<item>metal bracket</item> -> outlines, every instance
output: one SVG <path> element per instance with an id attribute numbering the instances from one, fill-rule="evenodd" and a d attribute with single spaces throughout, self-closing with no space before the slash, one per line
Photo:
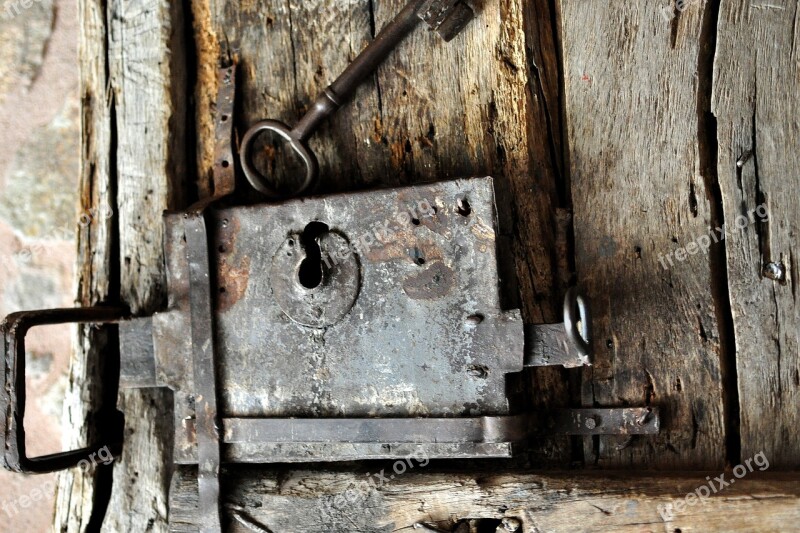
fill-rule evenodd
<path id="1" fill-rule="evenodd" d="M 559 324 L 525 325 L 525 356 L 524 363 L 525 367 L 560 366 L 571 368 L 590 365 L 591 343 L 590 321 L 588 304 L 585 298 L 573 288 L 566 293 L 563 306 L 564 322 Z"/>
<path id="2" fill-rule="evenodd" d="M 189 285 L 188 301 L 193 373 L 195 389 L 194 400 L 196 445 L 198 464 L 198 481 L 200 510 L 203 515 L 202 532 L 214 533 L 221 531 L 220 499 L 221 440 L 218 403 L 216 350 L 213 336 L 214 322 L 212 306 L 209 243 L 205 212 L 206 208 L 232 192 L 235 186 L 232 145 L 235 86 L 235 64 L 219 70 L 216 118 L 216 137 L 213 193 L 208 199 L 199 201 L 184 216 L 184 236 Z"/>

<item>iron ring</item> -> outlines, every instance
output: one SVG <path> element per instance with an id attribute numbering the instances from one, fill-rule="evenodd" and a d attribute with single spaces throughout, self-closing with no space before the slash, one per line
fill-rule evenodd
<path id="1" fill-rule="evenodd" d="M 567 291 L 564 301 L 564 323 L 568 340 L 577 350 L 581 356 L 589 357 L 591 353 L 591 336 L 589 324 L 589 308 L 586 299 L 579 293 L 574 286 Z M 580 332 L 578 328 L 578 322 L 580 322 Z"/>
<path id="2" fill-rule="evenodd" d="M 242 141 L 240 160 L 243 171 L 248 181 L 254 189 L 267 196 L 274 199 L 281 199 L 294 196 L 299 196 L 308 190 L 316 183 L 319 172 L 318 160 L 313 152 L 302 139 L 295 136 L 290 128 L 285 123 L 275 120 L 263 120 L 253 125 L 246 133 Z M 304 180 L 300 186 L 288 194 L 281 192 L 270 183 L 268 179 L 257 170 L 252 161 L 253 142 L 259 134 L 266 131 L 276 133 L 286 141 L 303 162 L 307 171 Z"/>

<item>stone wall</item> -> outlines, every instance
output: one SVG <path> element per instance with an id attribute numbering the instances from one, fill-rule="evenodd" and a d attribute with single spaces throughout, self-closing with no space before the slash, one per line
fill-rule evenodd
<path id="1" fill-rule="evenodd" d="M 0 315 L 20 310 L 73 305 L 73 274 L 75 258 L 75 231 L 80 215 L 77 211 L 77 191 L 80 145 L 80 119 L 78 95 L 77 45 L 78 35 L 76 2 L 72 0 L 0 0 L 0 146 L 4 147 L 0 160 Z M 27 441 L 30 455 L 61 451 L 61 413 L 68 366 L 70 327 L 35 328 L 28 336 L 28 402 L 26 415 Z M 0 532 L 50 532 L 55 488 L 55 476 L 23 477 L 0 470 Z"/>

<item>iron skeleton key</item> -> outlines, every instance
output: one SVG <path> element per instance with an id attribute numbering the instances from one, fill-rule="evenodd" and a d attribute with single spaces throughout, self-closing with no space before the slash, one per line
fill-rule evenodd
<path id="1" fill-rule="evenodd" d="M 248 130 L 242 140 L 240 163 L 246 178 L 255 189 L 270 198 L 278 198 L 301 195 L 312 187 L 318 179 L 319 167 L 317 158 L 307 142 L 323 121 L 342 106 L 366 77 L 373 73 L 395 48 L 423 21 L 446 41 L 450 41 L 462 30 L 473 17 L 473 10 L 461 0 L 410 0 L 403 9 L 348 66 L 340 76 L 319 95 L 309 110 L 293 128 L 278 120 L 264 120 L 257 123 Z M 256 169 L 253 159 L 254 140 L 263 132 L 273 132 L 282 137 L 299 157 L 305 166 L 305 176 L 300 186 L 295 190 L 284 194 Z"/>

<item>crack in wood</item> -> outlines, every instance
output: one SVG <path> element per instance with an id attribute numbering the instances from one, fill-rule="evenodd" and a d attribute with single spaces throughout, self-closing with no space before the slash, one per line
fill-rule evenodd
<path id="1" fill-rule="evenodd" d="M 703 10 L 697 71 L 698 75 L 697 111 L 698 117 L 698 145 L 701 171 L 708 196 L 712 225 L 722 227 L 726 219 L 717 166 L 718 156 L 717 121 L 712 109 L 712 100 L 714 64 L 717 42 L 717 31 L 720 9 L 720 0 L 709 0 Z M 741 452 L 741 440 L 739 432 L 739 395 L 736 360 L 736 342 L 730 298 L 728 290 L 727 239 L 719 239 L 709 250 L 713 300 L 719 334 L 720 370 L 722 376 L 723 410 L 725 426 L 726 459 L 732 466 L 739 463 Z"/>

